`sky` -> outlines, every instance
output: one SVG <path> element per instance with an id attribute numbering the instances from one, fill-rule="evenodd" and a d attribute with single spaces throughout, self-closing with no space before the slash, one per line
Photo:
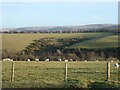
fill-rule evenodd
<path id="1" fill-rule="evenodd" d="M 119 0 L 0 0 L 0 2 L 117 2 L 118 4 Z"/>
<path id="2" fill-rule="evenodd" d="M 117 24 L 118 22 L 118 3 L 108 2 L 3 2 L 5 3 L 0 3 L 0 7 L 2 8 L 2 14 L 0 14 L 0 17 L 2 17 L 2 23 L 1 28 L 12 28 L 23 27 L 42 26 L 74 26 L 78 25 L 95 24 Z"/>

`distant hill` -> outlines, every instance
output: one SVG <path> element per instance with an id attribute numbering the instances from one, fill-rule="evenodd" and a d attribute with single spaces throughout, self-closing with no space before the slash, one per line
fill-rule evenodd
<path id="1" fill-rule="evenodd" d="M 3 29 L 2 32 L 8 32 L 19 33 L 17 32 L 26 33 L 32 33 L 30 32 L 36 33 L 40 32 L 41 33 L 62 33 L 60 32 L 65 33 L 72 33 L 77 32 L 75 33 L 84 32 L 97 32 L 101 31 L 101 32 L 105 31 L 109 32 L 108 31 L 112 32 L 110 31 L 115 32 L 119 31 L 118 30 L 118 26 L 114 24 L 90 24 L 92 25 L 88 25 L 74 26 L 47 26 L 33 27 L 26 27 L 16 28 L 10 29 L 12 28 L 7 29 Z"/>

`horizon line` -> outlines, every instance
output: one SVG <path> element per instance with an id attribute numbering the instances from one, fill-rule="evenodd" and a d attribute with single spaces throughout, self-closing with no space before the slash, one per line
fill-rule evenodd
<path id="1" fill-rule="evenodd" d="M 105 23 L 101 24 L 97 23 L 99 24 L 95 23 L 97 24 L 94 23 L 92 24 L 86 24 L 74 25 L 49 25 L 51 26 L 47 25 L 44 25 L 40 26 L 42 25 L 38 26 L 26 26 L 14 27 L 0 27 L 0 29 L 8 29 L 17 28 L 21 28 L 34 27 L 58 27 L 71 26 L 79 26 L 92 25 L 117 25 L 119 24 L 111 23 Z"/>

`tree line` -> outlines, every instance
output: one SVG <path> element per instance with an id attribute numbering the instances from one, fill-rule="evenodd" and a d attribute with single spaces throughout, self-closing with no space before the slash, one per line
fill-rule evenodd
<path id="1" fill-rule="evenodd" d="M 24 34 L 29 33 L 52 33 L 50 34 L 55 33 L 84 33 L 97 32 L 118 32 L 119 34 L 119 30 L 117 29 L 107 28 L 93 29 L 95 28 L 91 29 L 84 29 L 76 28 L 78 29 L 71 28 L 73 29 L 69 28 L 54 28 L 50 29 L 47 29 L 43 30 L 45 29 L 41 30 L 43 29 L 39 30 L 33 30 L 35 29 L 31 30 L 27 29 L 28 30 L 24 29 L 19 29 L 21 30 L 17 29 L 19 30 L 13 30 L 1 31 L 0 33 L 14 34 L 19 33 L 26 33 Z"/>

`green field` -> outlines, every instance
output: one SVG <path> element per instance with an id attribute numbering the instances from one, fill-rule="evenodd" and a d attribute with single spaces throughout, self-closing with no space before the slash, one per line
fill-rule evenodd
<path id="1" fill-rule="evenodd" d="M 106 81 L 106 61 L 98 61 L 100 62 L 91 61 L 87 62 L 81 61 L 68 62 L 68 80 L 66 83 L 65 78 L 65 62 L 56 62 L 58 61 L 45 62 L 41 61 L 37 62 L 33 61 L 29 62 L 25 61 L 14 61 L 15 67 L 15 77 L 13 82 L 10 81 L 11 77 L 11 68 L 12 62 L 8 61 L 3 61 L 2 64 L 2 82 L 3 88 L 97 88 L 115 88 L 120 87 L 120 81 L 118 81 L 119 77 L 118 78 L 118 73 L 120 73 L 117 68 L 112 67 L 117 61 L 111 62 L 111 79 L 110 81 Z M 96 48 L 94 49 L 101 48 L 113 48 L 118 47 L 118 35 L 114 33 L 104 32 L 101 32 L 97 33 L 76 33 L 56 34 L 2 34 L 2 49 L 7 49 L 11 51 L 16 52 L 20 51 L 27 47 L 31 43 L 35 40 L 37 40 L 43 38 L 47 38 L 64 39 L 66 40 L 74 38 L 81 38 L 85 41 L 79 41 L 72 44 L 70 42 L 70 46 L 64 47 L 67 48 L 89 48 L 87 49 Z"/>
<path id="2" fill-rule="evenodd" d="M 111 48 L 118 47 L 118 35 L 108 35 L 110 36 L 100 37 L 102 38 L 97 38 L 89 40 L 88 40 L 75 44 L 69 47 L 72 48 Z"/>
<path id="3" fill-rule="evenodd" d="M 118 80 L 118 69 L 113 67 L 112 66 L 117 62 L 111 62 L 111 79 L 110 81 L 105 81 L 106 79 L 106 61 L 97 62 L 93 61 L 89 62 L 68 62 L 68 81 L 66 82 L 64 78 L 66 76 L 64 75 L 65 69 L 65 62 L 41 62 L 43 61 L 37 62 L 33 61 L 29 62 L 25 61 L 14 61 L 15 67 L 15 77 L 13 82 L 10 82 L 11 72 L 11 68 L 12 62 L 8 61 L 3 61 L 2 64 L 2 78 L 3 84 L 2 82 L 3 88 L 116 88 L 120 87 L 120 83 Z"/>
<path id="4" fill-rule="evenodd" d="M 3 34 L 2 37 L 2 45 L 3 47 L 1 48 L 6 49 L 13 51 L 18 51 L 22 50 L 35 40 L 37 39 L 51 37 L 59 39 L 70 38 L 91 38 L 89 37 L 97 38 L 96 40 L 103 36 L 114 35 L 110 33 L 106 33 L 102 32 L 100 33 L 74 33 L 60 34 Z M 86 40 L 86 42 L 88 45 L 92 45 L 95 43 L 92 44 L 91 43 L 91 41 L 88 42 L 88 44 Z M 96 44 L 94 46 L 98 47 L 96 45 Z M 106 43 L 106 42 L 107 41 L 103 42 Z M 81 43 L 80 46 L 82 46 Z M 112 38 L 115 39 L 117 38 Z M 84 46 L 84 41 L 83 44 Z"/>

